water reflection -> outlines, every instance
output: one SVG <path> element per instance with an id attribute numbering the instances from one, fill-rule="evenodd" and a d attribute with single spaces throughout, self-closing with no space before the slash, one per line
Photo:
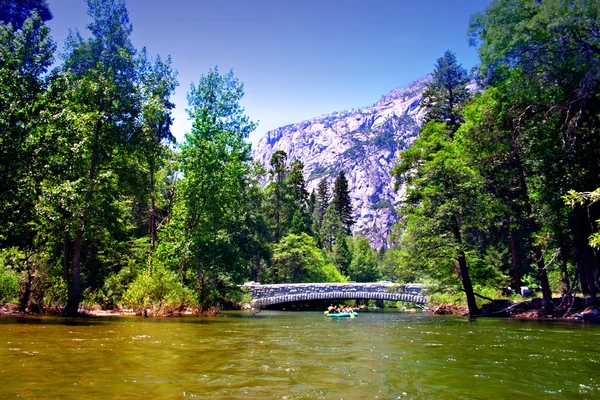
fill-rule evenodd
<path id="1" fill-rule="evenodd" d="M 108 317 L 64 320 L 59 318 L 0 318 L 0 398 L 180 398 L 185 397 L 247 399 L 262 398 L 449 398 L 599 398 L 600 390 L 596 377 L 600 356 L 598 348 L 599 328 L 560 323 L 526 323 L 514 321 L 430 316 L 426 314 L 364 313 L 353 319 L 326 319 L 321 313 L 264 311 L 255 315 L 248 312 L 231 312 L 224 317 L 204 318 L 190 317 L 155 319 L 128 317 Z"/>

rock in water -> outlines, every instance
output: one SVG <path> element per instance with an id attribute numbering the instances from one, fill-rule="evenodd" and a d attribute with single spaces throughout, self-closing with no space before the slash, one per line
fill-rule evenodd
<path id="1" fill-rule="evenodd" d="M 366 237 L 375 248 L 387 247 L 387 240 L 391 227 L 396 221 L 396 207 L 404 188 L 394 193 L 394 185 L 390 172 L 396 163 L 399 153 L 412 144 L 418 134 L 425 110 L 418 106 L 428 77 L 424 77 L 403 88 L 394 89 L 372 106 L 359 109 L 328 114 L 306 121 L 282 127 L 268 132 L 259 142 L 254 151 L 254 157 L 268 168 L 272 154 L 279 149 L 287 153 L 289 162 L 299 158 L 303 163 L 309 192 L 316 188 L 322 178 L 327 177 L 331 187 L 340 170 L 344 171 L 348 181 L 356 223 L 352 232 Z"/>

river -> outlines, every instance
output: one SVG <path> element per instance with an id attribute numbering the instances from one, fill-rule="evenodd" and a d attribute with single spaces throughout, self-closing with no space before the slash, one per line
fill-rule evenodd
<path id="1" fill-rule="evenodd" d="M 600 398 L 600 327 L 558 322 L 522 322 L 503 319 L 475 319 L 399 313 L 361 313 L 357 318 L 336 320 L 324 317 L 323 313 L 264 311 L 255 316 L 245 312 L 232 312 L 216 318 L 181 317 L 175 318 L 106 317 L 82 319 L 0 317 L 0 398 L 45 399 L 171 399 L 185 398 L 220 399 L 587 399 Z"/>

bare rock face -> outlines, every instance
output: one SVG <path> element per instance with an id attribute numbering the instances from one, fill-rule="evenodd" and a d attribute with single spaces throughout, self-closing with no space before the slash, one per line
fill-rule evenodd
<path id="1" fill-rule="evenodd" d="M 347 176 L 356 222 L 353 229 L 354 233 L 367 237 L 375 249 L 386 246 L 391 227 L 396 221 L 395 209 L 403 188 L 396 193 L 390 172 L 396 163 L 399 153 L 412 144 L 418 134 L 425 111 L 419 107 L 421 96 L 429 77 L 424 77 L 403 88 L 394 89 L 372 106 L 349 111 L 337 112 L 269 131 L 260 141 L 254 151 L 254 157 L 267 167 L 274 152 L 280 150 L 287 152 L 289 162 L 299 158 L 303 163 L 309 192 L 316 188 L 320 179 L 327 178 L 331 186 L 342 169 Z"/>

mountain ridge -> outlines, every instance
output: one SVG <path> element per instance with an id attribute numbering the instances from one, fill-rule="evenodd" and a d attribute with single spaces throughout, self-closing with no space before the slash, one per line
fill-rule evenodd
<path id="1" fill-rule="evenodd" d="M 303 162 L 306 181 L 309 192 L 317 187 L 319 181 L 325 177 L 332 187 L 334 179 L 342 169 L 346 174 L 356 221 L 352 232 L 367 237 L 375 248 L 386 247 L 391 227 L 397 220 L 395 209 L 404 189 L 393 191 L 393 182 L 390 172 L 395 165 L 399 153 L 409 147 L 417 136 L 424 116 L 424 110 L 419 105 L 425 85 L 430 79 L 429 75 L 412 82 L 406 86 L 393 89 L 370 106 L 324 114 L 315 118 L 277 128 L 266 133 L 253 151 L 254 158 L 268 168 L 271 156 L 277 149 L 287 152 L 289 163 L 297 159 Z"/>

